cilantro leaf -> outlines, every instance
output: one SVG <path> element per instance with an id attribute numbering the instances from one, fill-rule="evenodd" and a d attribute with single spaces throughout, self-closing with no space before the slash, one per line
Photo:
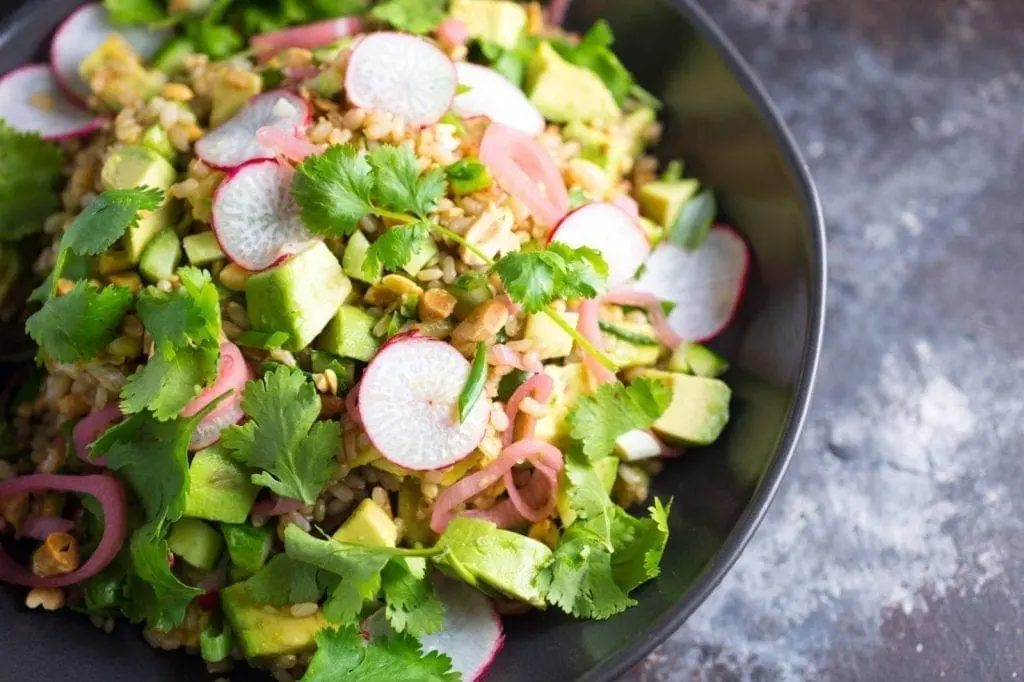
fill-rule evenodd
<path id="1" fill-rule="evenodd" d="M 358 680 L 362 682 L 459 682 L 461 676 L 452 669 L 451 659 L 447 656 L 434 651 L 424 652 L 417 641 L 409 634 L 398 634 L 385 637 L 376 637 L 367 643 L 355 626 L 350 625 L 336 629 L 325 629 L 315 635 L 317 649 L 301 682 L 339 682 L 343 680 Z"/>
<path id="2" fill-rule="evenodd" d="M 300 562 L 285 554 L 277 554 L 267 564 L 244 582 L 246 593 L 256 603 L 278 606 L 319 601 L 325 593 L 336 585 L 337 580 L 333 575 L 310 564 Z"/>
<path id="3" fill-rule="evenodd" d="M 574 447 L 566 452 L 564 470 L 566 486 L 566 495 L 569 508 L 581 520 L 590 521 L 595 534 L 600 537 L 606 546 L 611 549 L 612 524 L 617 508 L 606 491 L 605 485 L 593 464 L 582 453 L 578 447 Z"/>
<path id="4" fill-rule="evenodd" d="M 340 427 L 337 421 L 319 421 L 320 400 L 315 388 L 305 373 L 298 369 L 281 366 L 246 386 L 242 406 L 250 421 L 242 426 L 233 426 L 223 432 L 221 443 L 239 459 L 251 467 L 265 470 L 251 477 L 254 483 L 268 487 L 281 496 L 301 500 L 307 504 L 312 504 L 337 467 L 335 456 L 340 446 Z"/>
<path id="5" fill-rule="evenodd" d="M 560 283 L 559 297 L 567 300 L 588 299 L 594 298 L 604 292 L 607 286 L 608 266 L 599 251 L 586 246 L 575 248 L 556 241 L 549 244 L 547 249 L 561 257 L 565 265 L 566 272 Z"/>
<path id="6" fill-rule="evenodd" d="M 671 508 L 671 501 L 665 506 L 657 497 L 649 510 L 649 518 L 642 519 L 632 516 L 618 508 L 613 528 L 613 538 L 621 538 L 613 556 L 613 572 L 617 583 L 627 592 L 631 591 L 641 584 L 660 575 L 660 563 L 669 535 L 668 518 Z"/>
<path id="7" fill-rule="evenodd" d="M 374 278 L 379 275 L 382 269 L 396 270 L 404 266 L 430 239 L 430 229 L 426 223 L 420 222 L 411 225 L 399 226 L 389 229 L 374 241 L 367 250 L 363 266 L 363 273 L 369 278 Z"/>
<path id="8" fill-rule="evenodd" d="M 103 4 L 109 13 L 114 23 L 127 25 L 140 24 L 152 24 L 166 18 L 166 12 L 156 0 L 104 0 Z"/>
<path id="9" fill-rule="evenodd" d="M 171 554 L 161 525 L 145 525 L 133 534 L 130 544 L 130 554 L 134 574 L 130 578 L 127 588 L 129 598 L 125 613 L 134 621 L 145 620 L 148 626 L 162 632 L 168 631 L 180 625 L 184 620 L 188 604 L 202 593 L 201 589 L 185 585 L 172 573 L 169 558 Z"/>
<path id="10" fill-rule="evenodd" d="M 663 381 L 642 377 L 627 386 L 617 382 L 603 384 L 594 395 L 581 397 L 567 417 L 572 437 L 582 443 L 583 453 L 592 461 L 612 453 L 616 439 L 631 430 L 648 428 L 668 407 L 672 398 L 671 388 Z"/>
<path id="11" fill-rule="evenodd" d="M 692 251 L 699 249 L 708 235 L 717 213 L 717 204 L 713 191 L 709 189 L 705 189 L 684 203 L 674 223 L 665 238 L 670 242 L 685 249 Z"/>
<path id="12" fill-rule="evenodd" d="M 432 584 L 424 578 L 425 567 L 420 559 L 397 559 L 387 563 L 382 572 L 382 581 L 385 604 L 385 616 L 392 628 L 398 632 L 407 632 L 415 636 L 439 631 L 443 625 L 443 604 L 435 593 Z"/>
<path id="13" fill-rule="evenodd" d="M 549 603 L 574 616 L 582 618 L 605 619 L 622 612 L 637 603 L 615 581 L 612 565 L 612 553 L 584 523 L 576 523 L 567 530 L 555 551 L 553 560 L 543 574 Z"/>
<path id="14" fill-rule="evenodd" d="M 421 175 L 418 159 L 407 146 L 382 145 L 369 152 L 367 160 L 374 170 L 375 184 L 375 197 L 380 207 L 397 212 L 407 212 L 422 218 L 435 209 L 438 201 L 446 192 L 446 183 L 444 171 L 438 167 Z"/>
<path id="15" fill-rule="evenodd" d="M 74 220 L 62 239 L 62 248 L 70 248 L 80 255 L 97 255 L 107 250 L 132 227 L 138 224 L 141 211 L 154 211 L 160 209 L 164 194 L 158 189 L 145 187 L 130 189 L 108 190 L 95 197 L 82 212 Z"/>
<path id="16" fill-rule="evenodd" d="M 303 221 L 312 233 L 330 236 L 338 236 L 350 234 L 354 231 L 359 220 L 372 214 L 374 209 L 370 199 L 374 184 L 373 171 L 365 156 L 350 145 L 336 145 L 328 148 L 322 155 L 310 155 L 296 168 L 292 192 L 300 208 Z"/>
<path id="17" fill-rule="evenodd" d="M 54 291 L 56 278 L 66 279 L 72 282 L 76 282 L 89 278 L 89 259 L 85 256 L 81 256 L 70 250 L 61 250 L 58 255 L 58 260 L 53 270 L 49 273 L 44 281 L 29 296 L 29 301 L 44 303 L 51 298 Z"/>
<path id="18" fill-rule="evenodd" d="M 630 73 L 611 49 L 614 38 L 609 25 L 602 19 L 593 24 L 577 45 L 573 45 L 567 41 L 553 41 L 552 46 L 564 58 L 571 63 L 588 69 L 594 73 L 602 80 L 617 103 L 621 105 L 634 88 L 634 80 Z"/>
<path id="19" fill-rule="evenodd" d="M 148 409 L 160 420 L 173 419 L 199 392 L 208 381 L 210 364 L 202 352 L 189 349 L 174 354 L 171 358 L 161 354 L 156 354 L 134 374 L 129 377 L 122 388 L 121 397 L 121 410 L 129 414 L 138 413 Z M 216 369 L 216 359 L 212 366 Z"/>
<path id="20" fill-rule="evenodd" d="M 375 6 L 371 10 L 371 15 L 375 18 L 388 23 L 397 30 L 417 34 L 426 34 L 434 31 L 447 16 L 444 0 L 388 0 Z"/>
<path id="21" fill-rule="evenodd" d="M 0 119 L 0 168 L 4 169 L 0 177 L 0 242 L 16 240 L 41 230 L 46 219 L 61 207 L 58 190 L 63 180 L 61 152 L 58 146 L 42 140 L 38 134 L 19 132 Z"/>
<path id="22" fill-rule="evenodd" d="M 48 300 L 41 309 L 32 315 L 26 322 L 26 331 L 47 356 L 59 362 L 72 363 L 92 358 L 113 339 L 132 301 L 132 293 L 126 288 L 110 286 L 98 290 L 86 281 L 79 281 L 66 295 Z"/>
<path id="23" fill-rule="evenodd" d="M 561 299 L 569 300 L 594 298 L 606 289 L 607 265 L 597 250 L 587 247 L 574 248 L 558 242 L 553 242 L 546 247 L 509 253 L 492 266 L 492 271 L 498 274 L 504 285 L 506 293 L 516 302 L 522 305 L 527 312 L 534 313 L 547 308 L 553 301 Z"/>

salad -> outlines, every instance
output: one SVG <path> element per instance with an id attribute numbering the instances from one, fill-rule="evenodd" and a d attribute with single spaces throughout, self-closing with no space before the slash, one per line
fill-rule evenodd
<path id="1" fill-rule="evenodd" d="M 558 8 L 499 0 L 167 0 L 110 0 L 83 6 L 65 21 L 52 41 L 49 63 L 24 66 L 0 79 L 0 318 L 8 343 L 21 325 L 33 344 L 17 369 L 7 352 L 0 470 L 0 581 L 28 588 L 26 606 L 80 611 L 109 632 L 118 618 L 141 624 L 151 645 L 200 654 L 215 676 L 243 663 L 269 669 L 278 680 L 382 679 L 400 668 L 409 680 L 479 680 L 502 646 L 502 618 L 544 608 L 586 619 L 607 619 L 635 605 L 637 587 L 657 576 L 668 538 L 671 500 L 649 499 L 649 482 L 665 459 L 716 441 L 729 419 L 726 360 L 702 344 L 728 326 L 743 293 L 750 257 L 746 243 L 729 227 L 714 224 L 715 198 L 674 161 L 661 170 L 646 150 L 659 139 L 658 100 L 640 88 L 612 51 L 610 27 L 599 22 L 581 37 L 558 28 Z"/>

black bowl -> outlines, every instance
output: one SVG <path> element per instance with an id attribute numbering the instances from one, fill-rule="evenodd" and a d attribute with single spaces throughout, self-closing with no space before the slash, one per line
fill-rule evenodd
<path id="1" fill-rule="evenodd" d="M 616 32 L 618 53 L 646 88 L 664 100 L 667 128 L 660 154 L 664 159 L 685 158 L 688 172 L 716 188 L 723 219 L 740 229 L 754 249 L 756 267 L 743 308 L 733 329 L 717 342 L 734 363 L 728 381 L 734 387 L 733 421 L 718 444 L 670 462 L 653 487 L 655 494 L 674 497 L 670 539 L 661 577 L 637 591 L 638 606 L 606 622 L 577 622 L 554 612 L 507 619 L 507 642 L 489 677 L 504 682 L 535 680 L 614 680 L 681 625 L 719 583 L 753 533 L 769 505 L 790 460 L 809 402 L 823 330 L 826 277 L 824 234 L 820 208 L 809 174 L 789 133 L 747 65 L 694 2 L 658 0 L 576 0 L 568 24 L 579 29 L 603 17 Z M 149 682 L 204 678 L 202 662 L 184 655 L 156 653 L 144 643 L 135 627 L 121 624 L 113 636 L 104 636 L 82 617 L 71 614 L 28 615 L 20 605 L 25 593 L 13 590 L 0 593 L 2 679 L 50 679 Z M 81 0 L 27 0 L 0 33 L 0 73 L 41 57 L 55 27 Z"/>

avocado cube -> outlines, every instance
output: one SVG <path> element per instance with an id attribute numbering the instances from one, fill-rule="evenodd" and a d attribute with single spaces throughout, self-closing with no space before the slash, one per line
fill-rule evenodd
<path id="1" fill-rule="evenodd" d="M 668 365 L 669 371 L 678 372 L 709 378 L 716 378 L 726 372 L 730 368 L 727 360 L 708 348 L 699 344 L 688 344 L 680 345 L 673 354 Z"/>
<path id="2" fill-rule="evenodd" d="M 319 611 L 313 615 L 304 617 L 294 617 L 288 609 L 268 609 L 263 605 L 254 603 L 249 597 L 244 583 L 239 583 L 220 591 L 221 604 L 226 618 L 236 636 L 241 649 L 247 659 L 264 660 L 286 655 L 295 655 L 312 650 L 315 646 L 314 636 L 327 626 L 327 622 Z"/>
<path id="3" fill-rule="evenodd" d="M 621 336 L 607 332 L 601 332 L 606 356 L 620 368 L 639 367 L 650 367 L 656 365 L 661 353 L 661 346 L 655 341 L 656 335 L 652 326 L 646 323 L 636 324 L 621 322 L 614 325 L 626 335 L 635 336 L 637 340 L 651 339 L 654 343 L 648 344 L 635 343 Z"/>
<path id="4" fill-rule="evenodd" d="M 425 267 L 426 263 L 439 253 L 436 243 L 432 240 L 427 240 L 421 244 L 402 268 L 410 277 L 414 277 Z"/>
<path id="5" fill-rule="evenodd" d="M 139 261 L 139 271 L 148 282 L 155 283 L 170 279 L 180 263 L 182 255 L 181 241 L 172 228 L 166 228 L 152 238 L 144 250 Z"/>
<path id="6" fill-rule="evenodd" d="M 672 399 L 668 408 L 651 427 L 659 435 L 682 444 L 698 446 L 711 444 L 718 438 L 729 419 L 729 404 L 731 397 L 731 388 L 721 380 L 649 369 L 643 375 L 668 382 L 672 390 Z"/>
<path id="7" fill-rule="evenodd" d="M 397 547 L 398 530 L 396 525 L 380 506 L 370 499 L 364 499 L 345 523 L 334 533 L 333 538 L 338 541 L 353 544 L 381 547 Z"/>
<path id="8" fill-rule="evenodd" d="M 249 473 L 238 463 L 230 457 L 222 447 L 216 445 L 196 453 L 189 468 L 189 490 L 184 516 L 229 523 L 243 523 L 247 518 L 260 488 L 251 482 Z"/>
<path id="9" fill-rule="evenodd" d="M 369 277 L 364 273 L 363 268 L 370 243 L 363 233 L 357 230 L 349 238 L 342 257 L 342 264 L 345 274 L 350 278 L 370 284 L 373 284 L 380 279 L 379 272 L 376 277 Z"/>
<path id="10" fill-rule="evenodd" d="M 225 256 L 213 231 L 208 231 L 186 236 L 182 241 L 182 245 L 189 263 L 196 266 L 206 265 L 221 259 Z"/>
<path id="11" fill-rule="evenodd" d="M 316 343 L 320 349 L 339 356 L 367 362 L 375 355 L 379 345 L 378 339 L 373 335 L 372 331 L 378 320 L 357 307 L 342 304 Z"/>
<path id="12" fill-rule="evenodd" d="M 579 397 L 590 393 L 588 375 L 582 363 L 569 363 L 563 366 L 546 366 L 545 371 L 554 380 L 554 387 L 545 417 L 538 420 L 535 430 L 535 438 L 560 446 L 566 443 L 568 436 L 567 416 Z"/>
<path id="13" fill-rule="evenodd" d="M 289 333 L 289 339 L 282 348 L 293 351 L 304 349 L 327 326 L 351 291 L 351 281 L 345 276 L 337 259 L 323 242 L 317 241 L 311 246 L 279 265 L 248 277 L 245 287 L 248 313 L 253 329 L 269 333 L 279 331 Z"/>
<path id="14" fill-rule="evenodd" d="M 538 356 L 542 360 L 567 357 L 572 351 L 575 340 L 546 314 L 542 313 L 535 313 L 528 315 L 523 333 L 525 339 L 532 341 Z M 578 314 L 569 312 L 558 313 L 568 325 L 575 328 L 578 321 Z"/>
<path id="15" fill-rule="evenodd" d="M 239 577 L 249 577 L 265 565 L 271 551 L 273 543 L 275 526 L 271 525 L 256 527 L 244 524 L 221 524 L 221 532 L 224 538 L 231 565 L 237 572 Z"/>
<path id="16" fill-rule="evenodd" d="M 617 477 L 619 460 L 615 457 L 609 456 L 598 460 L 592 465 L 606 493 L 610 495 Z M 563 484 L 559 488 L 556 506 L 564 527 L 571 525 L 577 518 L 576 512 L 570 507 L 568 485 Z"/>
<path id="17" fill-rule="evenodd" d="M 224 541 L 221 535 L 211 526 L 197 519 L 185 517 L 173 524 L 168 537 L 168 548 L 176 555 L 181 557 L 185 562 L 194 567 L 204 570 L 210 570 L 214 568 L 222 552 Z"/>
<path id="18" fill-rule="evenodd" d="M 126 107 L 140 105 L 158 92 L 167 79 L 160 71 L 150 71 L 145 68 L 131 44 L 119 33 L 111 32 L 100 46 L 84 58 L 79 66 L 79 73 L 106 107 L 114 111 L 118 111 Z"/>
<path id="19" fill-rule="evenodd" d="M 648 239 L 652 247 L 658 246 L 664 238 L 666 230 L 660 225 L 645 217 L 641 216 L 637 219 L 637 223 Z"/>
<path id="20" fill-rule="evenodd" d="M 526 80 L 526 91 L 531 101 L 546 118 L 553 121 L 567 123 L 574 121 L 613 121 L 620 117 L 619 106 L 603 81 L 589 69 L 571 64 L 562 58 L 549 43 L 543 42 L 529 62 Z"/>
<path id="21" fill-rule="evenodd" d="M 470 37 L 497 44 L 506 49 L 516 48 L 528 25 L 528 16 L 524 7 L 511 1 L 499 0 L 452 0 L 450 10 L 452 17 L 462 22 L 466 27 Z"/>
<path id="22" fill-rule="evenodd" d="M 166 130 L 158 125 L 154 124 L 147 129 L 144 133 L 141 142 L 142 145 L 156 152 L 173 163 L 177 153 Z"/>
<path id="23" fill-rule="evenodd" d="M 165 191 L 176 181 L 176 171 L 169 161 L 151 149 L 140 145 L 128 145 L 116 149 L 106 160 L 101 171 L 101 181 L 106 190 L 135 188 L 145 186 Z M 136 225 L 128 230 L 123 239 L 125 247 L 133 264 L 138 263 L 145 248 L 155 235 L 174 223 L 174 202 L 166 196 L 162 208 L 156 211 L 141 213 Z"/>
<path id="24" fill-rule="evenodd" d="M 667 229 L 671 228 L 675 223 L 684 204 L 698 192 L 699 182 L 693 179 L 683 179 L 676 181 L 656 181 L 645 184 L 639 189 L 638 200 L 642 215 Z"/>
<path id="25" fill-rule="evenodd" d="M 263 80 L 260 74 L 233 68 L 225 64 L 218 72 L 218 78 L 215 86 L 212 90 L 212 107 L 210 117 L 210 127 L 215 128 L 232 118 L 242 110 L 252 97 L 261 93 L 263 89 Z"/>

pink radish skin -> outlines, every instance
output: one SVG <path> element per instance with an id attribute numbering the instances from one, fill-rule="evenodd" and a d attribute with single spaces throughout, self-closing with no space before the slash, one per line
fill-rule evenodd
<path id="1" fill-rule="evenodd" d="M 251 161 L 275 159 L 275 150 L 260 143 L 256 136 L 259 130 L 266 127 L 274 128 L 295 137 L 304 132 L 311 119 L 311 111 L 305 101 L 290 92 L 279 90 L 257 95 L 234 117 L 208 133 L 195 144 L 195 152 L 206 164 L 220 170 L 230 170 Z"/>
<path id="2" fill-rule="evenodd" d="M 676 307 L 668 317 L 668 323 L 674 331 L 686 340 L 702 342 L 712 339 L 728 327 L 736 313 L 743 298 L 751 262 L 750 251 L 744 239 L 731 227 L 718 225 L 713 227 L 700 249 L 690 252 L 669 243 L 663 243 L 656 248 L 647 262 L 647 267 L 634 288 L 638 291 L 649 292 L 659 299 L 676 303 Z"/>
<path id="3" fill-rule="evenodd" d="M 43 63 L 20 67 L 6 74 L 0 81 L 0 116 L 12 127 L 22 132 L 37 133 L 45 140 L 60 140 L 88 135 L 102 128 L 105 119 L 95 116 L 68 99 L 58 86 L 49 67 Z"/>
<path id="4" fill-rule="evenodd" d="M 610 287 L 616 287 L 631 279 L 651 253 L 650 243 L 635 219 L 620 207 L 606 203 L 594 203 L 580 207 L 566 216 L 551 234 L 549 241 L 559 241 L 574 247 L 587 246 L 600 251 L 609 267 L 608 283 Z"/>
<path id="5" fill-rule="evenodd" d="M 451 60 L 436 46 L 418 37 L 394 32 L 381 32 L 368 35 L 360 40 L 351 54 L 346 72 L 345 89 L 352 104 L 363 109 L 388 113 L 399 117 L 413 126 L 426 126 L 437 122 L 450 108 L 455 97 L 458 83 L 455 67 Z"/>
<path id="6" fill-rule="evenodd" d="M 451 465 L 467 457 L 483 439 L 489 418 L 490 405 L 486 397 L 481 396 L 463 423 L 458 422 L 457 403 L 470 371 L 470 363 L 449 344 L 429 337 L 408 337 L 382 347 L 369 365 L 359 385 L 359 411 L 365 432 L 381 455 L 398 466 L 412 470 L 437 470 Z"/>
<path id="7" fill-rule="evenodd" d="M 313 239 L 301 220 L 298 207 L 291 193 L 293 169 L 274 160 L 260 160 L 250 162 L 234 170 L 220 185 L 214 197 L 212 208 L 212 226 L 222 250 L 237 265 L 251 271 L 262 271 L 300 250 Z"/>
<path id="8" fill-rule="evenodd" d="M 102 45 L 111 33 L 117 33 L 123 36 L 144 61 L 150 59 L 173 34 L 167 30 L 153 30 L 148 27 L 116 26 L 112 23 L 108 11 L 99 3 L 91 3 L 83 6 L 68 16 L 57 31 L 50 46 L 50 59 L 58 84 L 76 103 L 83 104 L 92 93 L 88 85 L 79 74 L 79 67 L 86 57 Z"/>
<path id="9" fill-rule="evenodd" d="M 326 46 L 340 39 L 358 34 L 362 29 L 362 20 L 352 17 L 324 21 L 257 35 L 252 37 L 250 44 L 263 62 L 286 48 L 299 48 L 311 50 Z"/>
<path id="10" fill-rule="evenodd" d="M 545 119 L 519 88 L 501 74 L 489 68 L 466 62 L 458 62 L 456 66 L 460 85 L 467 87 L 468 91 L 456 96 L 452 106 L 453 111 L 461 118 L 472 118 L 478 116 L 483 116 L 536 138 L 545 128 Z"/>

